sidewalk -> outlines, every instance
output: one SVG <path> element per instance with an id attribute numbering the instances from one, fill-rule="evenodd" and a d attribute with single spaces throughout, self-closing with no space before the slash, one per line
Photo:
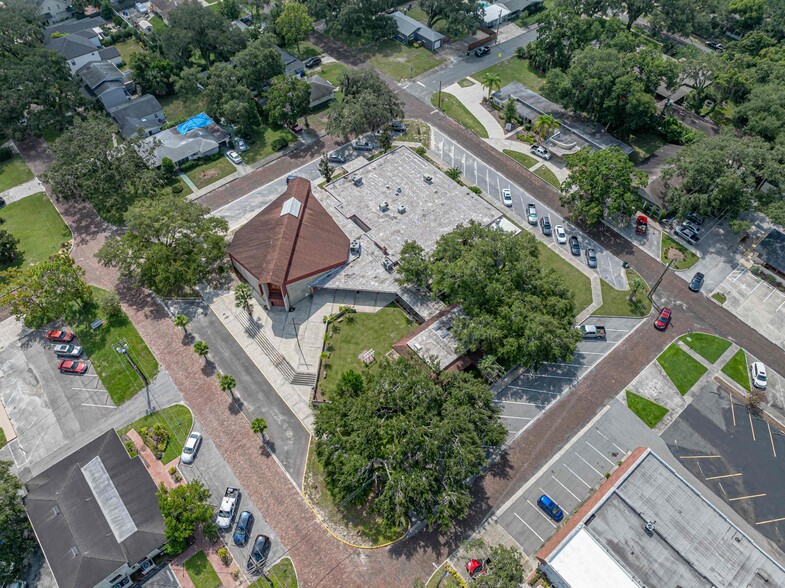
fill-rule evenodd
<path id="1" fill-rule="evenodd" d="M 486 91 L 479 80 L 468 78 L 475 82 L 472 86 L 466 87 L 462 87 L 457 83 L 451 85 L 444 89 L 444 91 L 453 95 L 476 117 L 486 130 L 489 139 L 504 139 L 505 135 L 505 131 L 495 118 L 488 112 L 482 104 Z"/>
<path id="2" fill-rule="evenodd" d="M 196 588 L 184 567 L 184 563 L 200 551 L 204 552 L 210 564 L 217 574 L 223 587 L 233 587 L 248 583 L 241 572 L 236 580 L 232 577 L 231 572 L 236 569 L 240 572 L 237 562 L 233 560 L 228 566 L 224 564 L 216 552 L 225 545 L 221 540 L 211 544 L 198 530 L 195 543 L 171 561 L 170 566 L 182 588 Z"/>
<path id="3" fill-rule="evenodd" d="M 133 442 L 140 457 L 146 468 L 150 474 L 157 487 L 162 483 L 168 488 L 171 489 L 179 485 L 184 484 L 182 477 L 180 482 L 175 482 L 171 474 L 169 474 L 169 468 L 173 466 L 176 468 L 179 457 L 168 464 L 163 464 L 160 460 L 156 459 L 151 450 L 146 445 L 136 430 L 132 429 L 128 431 L 127 435 Z"/>
<path id="4" fill-rule="evenodd" d="M 42 183 L 36 178 L 19 185 L 11 188 L 1 193 L 0 194 L 0 198 L 3 198 L 7 204 L 20 200 L 27 196 L 41 192 L 45 192 L 45 189 Z"/>

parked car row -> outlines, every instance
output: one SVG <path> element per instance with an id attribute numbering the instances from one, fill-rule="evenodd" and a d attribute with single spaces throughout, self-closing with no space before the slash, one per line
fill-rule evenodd
<path id="1" fill-rule="evenodd" d="M 271 546 L 270 538 L 263 534 L 257 534 L 253 542 L 251 551 L 247 560 L 246 568 L 249 573 L 256 575 L 262 574 Z M 216 525 L 222 529 L 231 529 L 235 514 L 238 508 L 241 496 L 240 490 L 229 486 L 225 491 L 219 511 L 216 517 Z M 254 521 L 254 515 L 249 511 L 242 511 L 238 517 L 232 538 L 235 545 L 242 548 L 247 544 L 252 532 Z M 201 440 L 201 435 L 197 434 L 199 439 L 198 444 Z"/>
<path id="2" fill-rule="evenodd" d="M 72 343 L 75 338 L 74 333 L 62 330 L 51 330 L 46 333 L 47 340 L 57 343 L 53 348 L 54 353 L 59 360 L 57 366 L 60 373 L 81 375 L 87 372 L 89 365 L 85 362 L 76 360 L 82 355 L 83 351 L 82 347 Z"/>

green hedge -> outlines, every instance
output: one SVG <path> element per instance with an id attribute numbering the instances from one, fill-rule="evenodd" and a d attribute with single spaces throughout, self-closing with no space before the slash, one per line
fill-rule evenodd
<path id="1" fill-rule="evenodd" d="M 0 150 L 0 162 L 7 161 L 13 159 L 14 155 L 15 155 L 13 151 L 10 147 L 2 147 Z"/>
<path id="2" fill-rule="evenodd" d="M 180 170 L 182 173 L 186 173 L 204 164 L 212 162 L 217 160 L 222 157 L 222 153 L 217 153 L 213 155 L 191 160 L 180 165 Z"/>

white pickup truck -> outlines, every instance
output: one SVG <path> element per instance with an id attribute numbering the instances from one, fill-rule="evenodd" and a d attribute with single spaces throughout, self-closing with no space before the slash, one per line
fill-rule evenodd
<path id="1" fill-rule="evenodd" d="M 240 498 L 240 492 L 238 488 L 228 487 L 226 490 L 220 506 L 216 521 L 216 525 L 222 529 L 227 529 L 231 528 Z"/>

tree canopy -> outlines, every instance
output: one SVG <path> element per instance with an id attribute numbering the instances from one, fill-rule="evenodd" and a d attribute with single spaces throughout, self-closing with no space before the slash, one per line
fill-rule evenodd
<path id="1" fill-rule="evenodd" d="M 434 376 L 425 364 L 401 358 L 395 362 L 383 361 L 378 370 L 364 377 L 352 370 L 343 374 L 331 395 L 331 402 L 321 405 L 315 415 L 315 433 L 318 457 L 324 469 L 326 483 L 336 500 L 365 505 L 371 497 L 371 511 L 382 516 L 386 524 L 394 528 L 405 527 L 411 517 L 422 518 L 432 527 L 436 525 L 449 528 L 454 521 L 466 515 L 471 501 L 469 480 L 478 474 L 487 462 L 488 450 L 500 445 L 505 437 L 505 430 L 498 419 L 499 408 L 494 404 L 492 394 L 482 382 L 465 373 L 445 372 Z"/>
<path id="2" fill-rule="evenodd" d="M 213 507 L 208 503 L 211 493 L 201 482 L 195 480 L 183 485 L 179 485 L 172 489 L 169 489 L 161 482 L 157 494 L 160 511 L 164 519 L 166 543 L 163 548 L 164 552 L 170 555 L 176 555 L 184 551 L 188 544 L 188 540 L 192 537 L 199 526 L 208 523 L 213 515 Z"/>
<path id="3" fill-rule="evenodd" d="M 125 216 L 126 230 L 124 234 L 107 240 L 97 254 L 97 258 L 105 265 L 119 268 L 122 276 L 132 279 L 137 285 L 148 288 L 162 295 L 174 295 L 194 287 L 201 281 L 215 275 L 222 267 L 226 250 L 227 222 L 222 218 L 210 216 L 207 207 L 189 201 L 181 195 L 171 194 L 152 199 L 140 200 L 130 207 Z"/>
<path id="4" fill-rule="evenodd" d="M 310 33 L 313 28 L 313 19 L 310 15 L 306 6 L 295 0 L 288 0 L 283 3 L 281 11 L 275 21 L 275 28 L 276 32 L 284 41 L 285 45 L 296 45 L 299 52 L 299 43 Z"/>
<path id="5" fill-rule="evenodd" d="M 350 69 L 341 75 L 338 83 L 344 94 L 344 98 L 330 112 L 327 128 L 330 133 L 346 139 L 379 129 L 393 120 L 403 117 L 402 102 L 391 88 L 372 69 Z"/>
<path id="6" fill-rule="evenodd" d="M 456 33 L 473 34 L 482 23 L 483 9 L 482 5 L 477 0 L 420 0 L 420 7 L 428 17 L 427 26 L 433 28 L 437 22 L 443 22 L 445 28 Z"/>
<path id="7" fill-rule="evenodd" d="M 648 178 L 645 173 L 635 170 L 634 165 L 626 155 L 616 146 L 596 151 L 586 147 L 576 153 L 566 156 L 567 164 L 570 174 L 562 184 L 561 204 L 569 209 L 573 219 L 582 221 L 589 225 L 595 225 L 608 216 L 617 216 L 625 223 L 635 211 L 639 201 L 637 190 L 646 186 Z"/>
<path id="8" fill-rule="evenodd" d="M 460 226 L 440 238 L 434 250 L 425 256 L 412 245 L 407 248 L 407 255 L 401 257 L 397 271 L 402 282 L 418 285 L 428 284 L 432 293 L 448 304 L 461 304 L 464 314 L 454 322 L 453 334 L 460 346 L 469 351 L 483 351 L 509 366 L 517 364 L 536 369 L 545 362 L 559 361 L 570 358 L 575 350 L 578 335 L 572 324 L 575 317 L 575 306 L 572 293 L 556 273 L 541 267 L 536 239 L 526 231 L 517 235 L 473 222 L 466 226 Z"/>
<path id="9" fill-rule="evenodd" d="M 13 463 L 9 461 L 0 461 L 0 538 L 0 584 L 7 585 L 18 578 L 19 571 L 23 566 L 26 558 L 33 550 L 36 544 L 22 500 L 22 482 L 10 471 Z"/>
<path id="10" fill-rule="evenodd" d="M 269 121 L 274 124 L 290 126 L 294 124 L 298 118 L 308 113 L 310 104 L 310 86 L 307 81 L 288 75 L 279 75 L 274 78 L 267 93 L 267 101 L 265 107 Z"/>
<path id="11" fill-rule="evenodd" d="M 397 29 L 394 19 L 384 12 L 393 6 L 391 0 L 307 0 L 306 4 L 309 12 L 315 19 L 325 19 L 328 33 L 342 39 L 346 39 L 353 43 L 358 41 L 372 42 L 388 38 L 394 34 Z"/>
<path id="12" fill-rule="evenodd" d="M 524 581 L 524 572 L 522 562 L 523 555 L 519 549 L 502 545 L 497 545 L 491 548 L 490 558 L 491 562 L 488 568 L 488 572 L 478 577 L 473 584 L 479 588 L 518 588 Z"/>
<path id="13" fill-rule="evenodd" d="M 185 51 L 197 51 L 208 68 L 216 61 L 226 61 L 245 46 L 245 37 L 232 28 L 230 22 L 222 13 L 214 11 L 193 0 L 187 0 L 174 8 L 169 15 L 169 28 L 162 33 L 161 40 L 164 53 L 180 56 L 171 60 L 175 63 L 181 62 Z"/>

